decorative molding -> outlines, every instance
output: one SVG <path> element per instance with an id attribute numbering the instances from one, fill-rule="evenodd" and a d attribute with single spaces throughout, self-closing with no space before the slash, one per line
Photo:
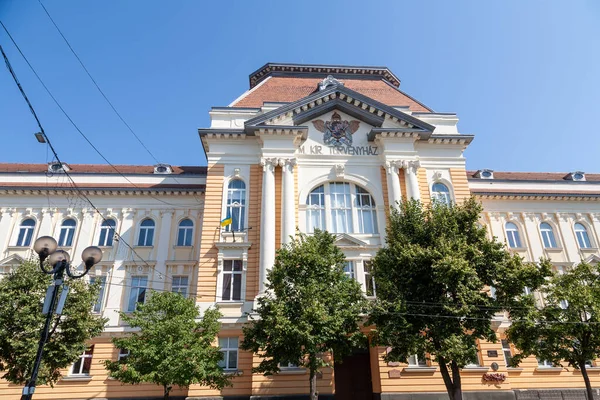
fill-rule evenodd
<path id="1" fill-rule="evenodd" d="M 434 171 L 432 177 L 434 182 L 441 181 L 443 177 L 441 172 L 439 171 Z"/>
<path id="2" fill-rule="evenodd" d="M 337 85 L 344 86 L 344 83 L 341 82 L 335 78 L 331 75 L 329 75 L 319 83 L 319 91 L 321 91 L 332 85 Z"/>
<path id="3" fill-rule="evenodd" d="M 274 168 L 278 165 L 278 158 L 270 157 L 272 158 L 266 157 L 261 157 L 260 164 L 263 168 L 264 173 L 265 172 L 270 171 L 270 172 L 274 172 Z"/>
<path id="4" fill-rule="evenodd" d="M 240 175 L 241 169 L 239 168 L 234 168 L 233 176 L 235 177 L 239 177 Z"/>
<path id="5" fill-rule="evenodd" d="M 416 160 L 407 160 L 403 162 L 403 167 L 407 173 L 414 174 L 416 174 L 421 165 L 420 161 L 418 159 Z"/>
<path id="6" fill-rule="evenodd" d="M 388 160 L 390 161 L 386 161 L 385 166 L 387 173 L 391 175 L 396 175 L 400 172 L 398 171 L 403 168 L 403 161 L 401 160 Z"/>
<path id="7" fill-rule="evenodd" d="M 223 271 L 224 255 L 221 251 L 217 255 L 217 269 L 220 274 Z"/>
<path id="8" fill-rule="evenodd" d="M 161 218 L 167 216 L 172 216 L 175 212 L 176 211 L 171 209 L 167 209 L 165 210 L 161 210 L 160 209 L 159 214 Z"/>
<path id="9" fill-rule="evenodd" d="M 345 174 L 345 165 L 343 164 L 336 164 L 334 167 L 334 171 L 337 178 L 343 178 Z"/>

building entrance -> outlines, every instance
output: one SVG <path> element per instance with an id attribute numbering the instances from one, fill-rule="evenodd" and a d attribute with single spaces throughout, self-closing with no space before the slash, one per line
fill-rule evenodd
<path id="1" fill-rule="evenodd" d="M 369 348 L 367 347 L 363 349 L 358 349 L 351 355 L 344 358 L 342 363 L 336 363 L 334 367 L 335 385 L 335 400 L 372 400 L 372 387 L 370 363 Z"/>

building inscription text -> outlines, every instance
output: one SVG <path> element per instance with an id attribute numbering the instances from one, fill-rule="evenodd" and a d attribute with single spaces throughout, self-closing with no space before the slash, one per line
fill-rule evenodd
<path id="1" fill-rule="evenodd" d="M 331 146 L 311 145 L 306 146 L 301 146 L 298 150 L 300 154 L 321 155 L 356 155 L 375 156 L 379 155 L 378 151 L 378 147 L 374 146 Z"/>

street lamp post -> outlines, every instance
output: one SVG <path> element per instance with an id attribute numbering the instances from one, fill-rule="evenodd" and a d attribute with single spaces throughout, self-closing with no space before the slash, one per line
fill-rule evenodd
<path id="1" fill-rule="evenodd" d="M 80 274 L 76 274 L 71 271 L 69 254 L 65 251 L 57 248 L 57 243 L 55 239 L 49 236 L 44 236 L 37 239 L 34 244 L 34 250 L 39 256 L 40 268 L 44 274 L 53 275 L 54 282 L 49 286 L 44 303 L 43 312 L 47 314 L 39 343 L 35 361 L 33 365 L 31 377 L 27 382 L 22 392 L 21 400 L 28 400 L 32 399 L 36 386 L 39 368 L 42 360 L 44 345 L 48 341 L 50 326 L 54 313 L 60 314 L 64 305 L 68 291 L 68 286 L 63 287 L 62 294 L 58 300 L 59 288 L 63 284 L 65 271 L 71 279 L 77 279 L 82 277 L 87 274 L 91 267 L 101 261 L 102 257 L 102 252 L 100 248 L 95 246 L 87 247 L 82 253 L 82 258 L 85 265 L 85 270 Z M 48 259 L 48 265 L 53 268 L 48 270 L 44 263 Z"/>

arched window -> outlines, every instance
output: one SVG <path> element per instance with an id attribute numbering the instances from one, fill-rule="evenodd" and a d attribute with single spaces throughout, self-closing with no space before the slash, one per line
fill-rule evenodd
<path id="1" fill-rule="evenodd" d="M 445 184 L 438 182 L 433 184 L 432 189 L 432 199 L 436 201 L 440 204 L 443 204 L 449 206 L 452 200 L 449 189 Z"/>
<path id="2" fill-rule="evenodd" d="M 70 218 L 65 220 L 64 220 L 61 226 L 58 244 L 60 246 L 68 246 L 66 247 L 72 246 L 75 232 L 76 225 L 76 221 Z"/>
<path id="3" fill-rule="evenodd" d="M 99 239 L 98 246 L 113 246 L 113 239 L 115 231 L 116 223 L 113 219 L 107 219 L 102 222 L 100 230 L 100 235 Z"/>
<path id="4" fill-rule="evenodd" d="M 193 227 L 193 223 L 191 219 L 186 218 L 179 222 L 177 241 L 177 246 L 192 246 Z"/>
<path id="5" fill-rule="evenodd" d="M 587 230 L 584 225 L 580 223 L 576 223 L 574 226 L 577 239 L 580 248 L 592 248 L 591 243 Z"/>
<path id="6" fill-rule="evenodd" d="M 364 233 L 371 234 L 378 233 L 377 214 L 374 200 L 368 191 L 354 184 L 345 182 L 331 182 L 320 186 L 311 191 L 307 198 L 306 221 L 308 233 L 312 233 L 316 229 L 327 230 L 333 233 Z M 327 214 L 331 218 L 326 218 Z"/>
<path id="7" fill-rule="evenodd" d="M 27 218 L 22 221 L 19 230 L 19 234 L 17 240 L 17 246 L 22 246 L 26 247 L 31 245 L 32 237 L 36 222 L 31 218 Z"/>
<path id="8" fill-rule="evenodd" d="M 232 223 L 226 226 L 225 230 L 229 232 L 232 231 L 241 231 L 245 229 L 246 199 L 246 185 L 241 179 L 233 179 L 228 184 L 226 216 L 232 218 Z"/>
<path id="9" fill-rule="evenodd" d="M 510 222 L 507 222 L 505 226 L 508 243 L 510 248 L 522 248 L 521 244 L 519 231 L 517 227 L 514 223 Z"/>
<path id="10" fill-rule="evenodd" d="M 139 232 L 138 241 L 137 246 L 153 246 L 153 239 L 155 227 L 155 222 L 151 219 L 146 219 L 141 222 Z"/>
<path id="11" fill-rule="evenodd" d="M 551 225 L 545 222 L 544 222 L 540 224 L 540 229 L 543 241 L 543 243 L 545 248 L 556 248 L 557 244 L 555 238 Z"/>

